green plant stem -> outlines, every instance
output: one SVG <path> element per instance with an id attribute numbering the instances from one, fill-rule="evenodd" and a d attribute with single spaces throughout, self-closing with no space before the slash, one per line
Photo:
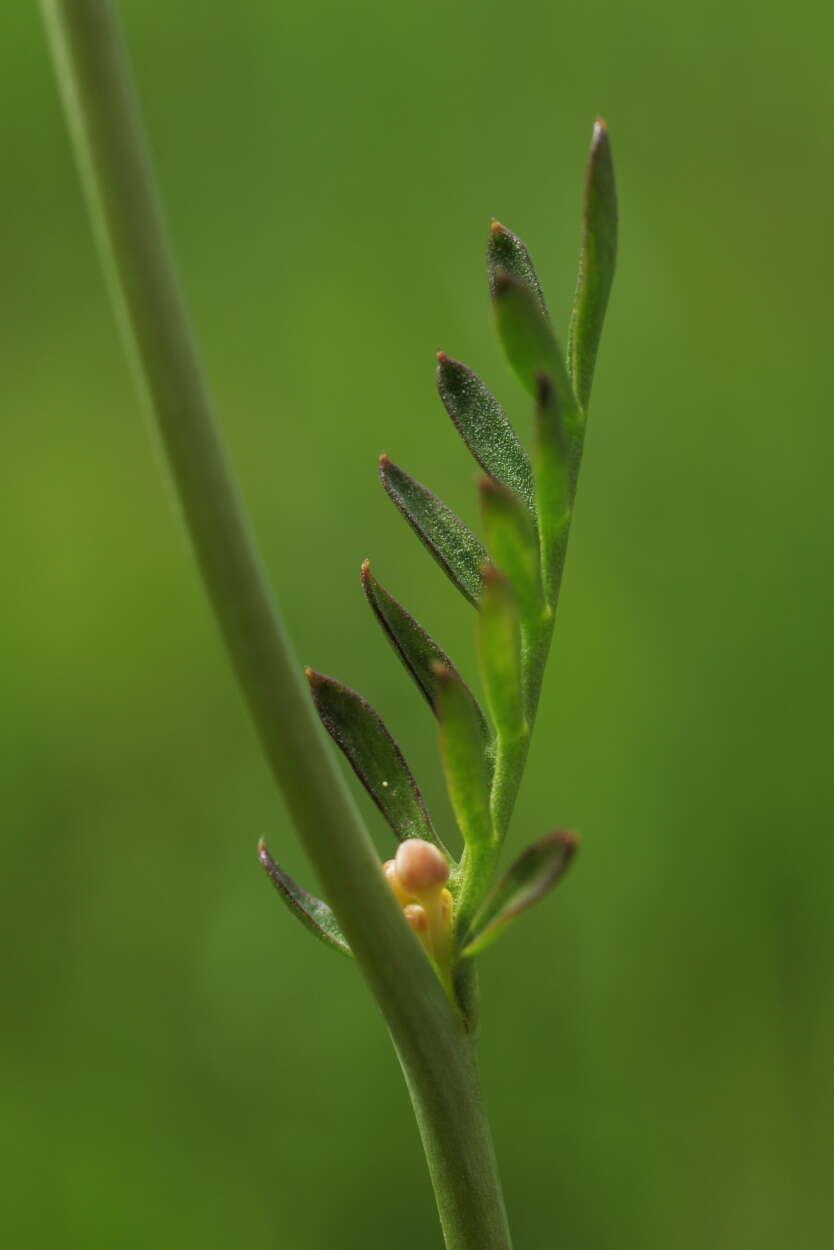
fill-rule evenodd
<path id="1" fill-rule="evenodd" d="M 408 1083 L 430 1169 L 448 1250 L 509 1250 L 511 1244 L 488 1126 L 482 1108 L 471 1042 L 384 881 L 374 847 L 327 744 L 257 556 L 226 461 L 165 234 L 118 22 L 110 0 L 41 0 L 63 101 L 124 338 L 158 428 L 208 595 L 269 762 L 309 856 L 387 1022 Z"/>
<path id="2" fill-rule="evenodd" d="M 503 843 L 508 831 L 528 756 L 546 666 L 552 643 L 556 609 L 563 571 L 570 525 L 567 525 L 561 545 L 559 560 L 553 581 L 552 600 L 533 635 L 528 641 L 524 662 L 526 727 L 524 732 L 512 740 L 498 740 L 491 798 L 491 807 L 495 836 L 491 844 L 480 847 L 475 862 L 467 851 L 462 862 L 464 885 L 457 900 L 456 921 L 459 933 L 464 934 L 492 882 Z M 575 484 L 571 496 L 572 503 L 575 495 Z"/>

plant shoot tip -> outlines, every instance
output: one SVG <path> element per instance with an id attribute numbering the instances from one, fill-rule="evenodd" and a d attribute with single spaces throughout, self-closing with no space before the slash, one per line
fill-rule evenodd
<path id="1" fill-rule="evenodd" d="M 394 862 L 399 883 L 407 893 L 419 900 L 425 893 L 431 893 L 444 887 L 449 877 L 449 866 L 445 857 L 432 843 L 416 838 L 408 838 L 399 845 Z"/>

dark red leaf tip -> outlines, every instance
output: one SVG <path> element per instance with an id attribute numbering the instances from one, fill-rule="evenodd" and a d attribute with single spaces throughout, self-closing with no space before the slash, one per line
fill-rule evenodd
<path id="1" fill-rule="evenodd" d="M 490 495 L 492 496 L 506 494 L 505 490 L 494 478 L 484 475 L 477 477 L 477 488 L 482 496 Z"/>
<path id="2" fill-rule="evenodd" d="M 444 365 L 449 359 L 446 353 L 442 350 L 438 350 L 436 354 L 436 360 L 439 365 Z"/>
<path id="3" fill-rule="evenodd" d="M 382 471 L 388 469 L 391 464 L 390 458 L 386 453 L 382 453 L 379 458 L 379 466 Z"/>
<path id="4" fill-rule="evenodd" d="M 505 231 L 505 227 L 496 219 L 492 218 L 490 225 L 490 232 L 493 236 L 497 236 L 501 234 Z"/>
<path id="5" fill-rule="evenodd" d="M 482 564 L 480 571 L 482 579 L 485 585 L 496 585 L 507 581 L 505 576 L 491 561 L 487 561 Z"/>
<path id="6" fill-rule="evenodd" d="M 276 872 L 276 866 L 263 838 L 260 838 L 258 842 L 258 857 L 262 866 L 273 880 Z"/>

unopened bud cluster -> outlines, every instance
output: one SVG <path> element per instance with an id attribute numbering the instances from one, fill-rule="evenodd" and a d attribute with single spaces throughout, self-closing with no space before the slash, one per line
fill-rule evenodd
<path id="1" fill-rule="evenodd" d="M 449 876 L 449 866 L 443 854 L 431 843 L 418 839 L 408 839 L 400 844 L 395 858 L 383 863 L 383 871 L 395 897 L 402 908 L 405 918 L 418 937 L 427 953 L 443 972 L 447 972 L 450 960 L 453 907 L 452 895 L 446 886 Z"/>

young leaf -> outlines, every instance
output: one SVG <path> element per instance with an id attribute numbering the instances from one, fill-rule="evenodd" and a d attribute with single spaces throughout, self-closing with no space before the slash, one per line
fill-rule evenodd
<path id="1" fill-rule="evenodd" d="M 418 787 L 398 746 L 371 705 L 349 687 L 308 668 L 306 672 L 319 716 L 328 732 L 343 752 L 360 780 L 395 833 L 401 840 L 416 837 L 440 845 Z"/>
<path id="2" fill-rule="evenodd" d="M 258 845 L 259 860 L 276 889 L 290 910 L 312 933 L 329 946 L 350 957 L 352 952 L 339 927 L 331 908 L 321 900 L 310 894 L 300 886 L 273 861 L 262 839 Z"/>
<path id="3" fill-rule="evenodd" d="M 542 376 L 539 382 L 537 401 L 535 436 L 535 464 L 536 502 L 541 536 L 543 573 L 550 605 L 555 606 L 565 555 L 571 508 L 571 452 L 556 394 L 548 379 Z"/>
<path id="4" fill-rule="evenodd" d="M 602 120 L 597 120 L 594 129 L 586 176 L 582 236 L 578 279 L 571 319 L 568 347 L 569 368 L 581 406 L 588 407 L 596 358 L 616 263 L 618 222 L 616 188 L 610 143 L 606 126 Z"/>
<path id="5" fill-rule="evenodd" d="M 500 269 L 495 276 L 494 307 L 498 330 L 507 356 L 520 381 L 533 396 L 537 394 L 538 379 L 542 374 L 549 378 L 557 394 L 568 428 L 573 432 L 581 429 L 582 417 L 559 345 L 548 322 L 529 287 Z"/>
<path id="6" fill-rule="evenodd" d="M 372 574 L 369 560 L 361 566 L 362 585 L 373 612 L 392 645 L 432 708 L 436 712 L 436 682 L 435 665 L 446 667 L 461 681 L 456 669 L 445 653 L 416 620 L 398 603 Z M 485 741 L 489 741 L 489 733 L 483 713 L 470 693 L 481 722 Z"/>
<path id="7" fill-rule="evenodd" d="M 494 219 L 491 224 L 487 247 L 487 268 L 491 295 L 495 295 L 496 274 L 502 270 L 527 285 L 535 295 L 541 311 L 549 322 L 549 316 L 541 286 L 526 245 L 518 236 Z"/>
<path id="8" fill-rule="evenodd" d="M 478 848 L 490 843 L 494 838 L 490 810 L 490 789 L 491 773 L 490 758 L 485 747 L 481 723 L 472 696 L 456 673 L 439 664 L 436 669 L 440 750 L 451 804 L 467 847 Z"/>
<path id="9" fill-rule="evenodd" d="M 502 407 L 476 374 L 465 365 L 439 352 L 437 356 L 437 386 L 442 401 L 448 413 L 474 457 L 485 471 L 533 507 L 532 469 L 528 455 L 514 431 Z"/>
<path id="10" fill-rule="evenodd" d="M 484 587 L 479 618 L 479 645 L 481 669 L 489 708 L 500 739 L 517 740 L 527 729 L 525 720 L 521 660 L 521 638 L 518 605 L 510 585 L 504 574 L 492 565 L 484 569 Z"/>
<path id="11" fill-rule="evenodd" d="M 469 601 L 477 605 L 481 588 L 481 568 L 487 557 L 482 545 L 460 518 L 430 491 L 383 455 L 380 459 L 380 477 L 384 488 L 428 549 L 453 582 Z"/>
<path id="12" fill-rule="evenodd" d="M 477 954 L 494 941 L 514 918 L 538 901 L 557 883 L 568 867 L 577 848 L 578 842 L 574 834 L 562 830 L 544 836 L 527 848 L 497 883 L 472 921 L 463 944 L 462 954 L 467 957 Z"/>
<path id="13" fill-rule="evenodd" d="M 517 598 L 522 626 L 529 632 L 533 631 L 541 619 L 544 609 L 539 542 L 535 524 L 528 510 L 509 492 L 497 483 L 487 478 L 479 483 L 482 512 L 487 545 L 494 563 L 507 577 Z"/>

